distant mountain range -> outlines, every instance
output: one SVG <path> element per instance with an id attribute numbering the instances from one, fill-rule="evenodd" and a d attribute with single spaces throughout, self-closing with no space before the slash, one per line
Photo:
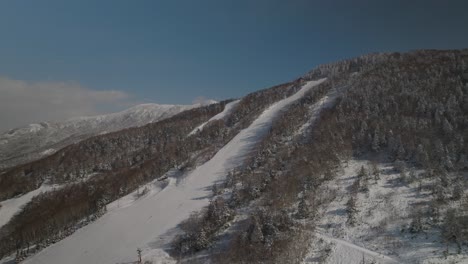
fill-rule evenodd
<path id="1" fill-rule="evenodd" d="M 188 105 L 143 104 L 141 104 L 120 112 L 102 115 L 85 117 L 79 117 L 57 122 L 42 122 L 14 129 L 0 135 L 0 169 L 13 166 L 24 163 L 49 155 L 66 146 L 96 135 L 116 131 L 127 128 L 140 126 L 167 118 L 186 110 L 201 106 L 200 104 Z M 212 103 L 215 101 L 211 101 L 207 103 Z"/>

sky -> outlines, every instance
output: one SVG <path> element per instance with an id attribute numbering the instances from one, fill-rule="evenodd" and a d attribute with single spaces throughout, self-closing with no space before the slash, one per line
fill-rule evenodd
<path id="1" fill-rule="evenodd" d="M 407 51 L 417 49 L 449 49 L 468 48 L 468 36 L 466 26 L 468 22 L 468 1 L 396 0 L 329 0 L 325 1 L 301 0 L 133 0 L 3 0 L 0 4 L 0 131 L 34 122 L 65 119 L 75 116 L 90 115 L 120 110 L 141 103 L 190 104 L 203 98 L 219 100 L 240 97 L 250 92 L 295 79 L 318 65 L 374 52 Z"/>

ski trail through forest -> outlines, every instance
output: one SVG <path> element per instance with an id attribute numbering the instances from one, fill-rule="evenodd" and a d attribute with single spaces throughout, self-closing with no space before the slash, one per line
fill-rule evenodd
<path id="1" fill-rule="evenodd" d="M 169 177 L 169 184 L 161 189 L 153 191 L 139 199 L 133 200 L 134 193 L 120 199 L 124 201 L 132 200 L 132 202 L 123 206 L 116 206 L 114 201 L 109 211 L 94 222 L 84 227 L 65 239 L 49 247 L 28 259 L 25 263 L 69 264 L 88 263 L 132 263 L 137 260 L 136 248 L 141 248 L 144 256 L 153 255 L 170 260 L 163 248 L 172 238 L 171 234 L 180 222 L 188 218 L 192 212 L 197 211 L 208 205 L 211 194 L 211 186 L 218 181 L 223 180 L 225 175 L 231 170 L 241 165 L 247 155 L 268 132 L 276 116 L 286 107 L 301 98 L 308 91 L 326 79 L 306 83 L 300 90 L 291 96 L 277 102 L 264 111 L 250 126 L 239 133 L 207 162 L 188 173 L 182 182 L 175 184 L 176 179 Z"/>

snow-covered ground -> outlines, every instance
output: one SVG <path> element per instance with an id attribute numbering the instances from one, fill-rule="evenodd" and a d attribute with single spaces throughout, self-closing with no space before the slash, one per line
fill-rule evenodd
<path id="1" fill-rule="evenodd" d="M 24 206 L 31 201 L 33 197 L 41 193 L 50 190 L 58 186 L 43 185 L 37 189 L 27 193 L 21 196 L 13 198 L 0 202 L 1 207 L 0 208 L 0 229 L 4 225 L 9 222 L 12 217 L 21 210 L 23 206 Z"/>
<path id="2" fill-rule="evenodd" d="M 326 260 L 326 263 L 340 264 L 357 263 L 355 264 L 378 263 L 398 263 L 400 262 L 390 257 L 374 251 L 364 248 L 353 243 L 342 239 L 338 239 L 330 236 L 321 234 L 322 233 L 317 232 L 315 236 L 323 241 L 327 241 L 329 245 L 333 245 L 331 253 Z M 306 263 L 309 263 L 313 261 L 306 260 Z"/>
<path id="3" fill-rule="evenodd" d="M 225 106 L 224 110 L 211 118 L 206 122 L 201 124 L 189 133 L 189 136 L 194 134 L 202 130 L 205 125 L 212 121 L 219 120 L 226 118 L 231 113 L 234 108 L 240 101 L 241 100 L 235 100 L 225 105 Z"/>
<path id="4" fill-rule="evenodd" d="M 210 160 L 186 175 L 183 181 L 178 183 L 174 177 L 169 177 L 167 187 L 155 187 L 147 194 L 135 200 L 135 194 L 131 194 L 111 204 L 107 213 L 96 221 L 84 227 L 65 239 L 53 245 L 27 260 L 25 263 L 69 264 L 80 263 L 131 263 L 136 260 L 136 248 L 141 248 L 146 259 L 160 259 L 161 264 L 170 261 L 169 257 L 162 250 L 172 238 L 173 231 L 177 229 L 177 225 L 193 212 L 201 209 L 208 204 L 211 193 L 211 187 L 214 183 L 223 179 L 227 172 L 240 165 L 247 155 L 269 130 L 275 117 L 286 107 L 303 96 L 308 91 L 325 80 L 321 80 L 309 82 L 293 95 L 274 104 L 267 109 L 247 128 L 243 130 L 227 144 Z"/>
<path id="5" fill-rule="evenodd" d="M 411 220 L 409 216 L 414 209 L 416 204 L 427 203 L 430 199 L 429 192 L 416 193 L 416 183 L 410 184 L 403 184 L 400 179 L 400 174 L 395 171 L 392 163 L 381 163 L 377 165 L 380 171 L 380 179 L 376 180 L 372 177 L 368 182 L 369 192 L 358 192 L 356 200 L 356 225 L 347 224 L 348 215 L 346 203 L 351 196 L 350 187 L 356 179 L 359 170 L 363 165 L 366 169 L 370 167 L 368 160 L 351 160 L 344 164 L 342 172 L 333 180 L 324 185 L 322 199 L 330 199 L 329 205 L 320 209 L 317 217 L 318 221 L 316 234 L 310 246 L 310 251 L 303 263 L 364 263 L 387 263 L 468 263 L 468 251 L 455 255 L 456 249 L 449 247 L 451 254 L 446 260 L 442 252 L 447 249 L 436 229 L 428 229 L 425 234 L 412 234 L 406 231 Z"/>

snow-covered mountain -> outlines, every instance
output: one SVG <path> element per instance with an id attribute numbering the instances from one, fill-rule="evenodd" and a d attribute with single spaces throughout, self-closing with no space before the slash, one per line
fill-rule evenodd
<path id="1" fill-rule="evenodd" d="M 242 164 L 246 156 L 265 135 L 271 127 L 273 120 L 285 109 L 291 104 L 302 98 L 306 92 L 326 80 L 322 79 L 307 84 L 297 93 L 274 104 L 266 110 L 247 128 L 242 131 L 220 150 L 216 154 L 213 158 L 187 175 L 184 183 L 177 184 L 173 174 L 169 173 L 169 184 L 162 189 L 153 183 L 149 185 L 150 193 L 135 201 L 136 193 L 130 194 L 121 201 L 108 206 L 107 210 L 113 211 L 100 221 L 85 228 L 83 232 L 63 243 L 33 259 L 31 263 L 39 262 L 54 263 L 74 263 L 75 259 L 82 263 L 131 263 L 134 250 L 152 242 L 156 238 L 162 241 L 167 232 L 183 220 L 188 218 L 193 211 L 198 211 L 209 204 L 210 188 L 217 181 L 222 180 L 227 173 Z M 131 230 L 134 225 L 141 227 L 126 234 L 125 239 L 121 239 L 118 230 Z M 152 232 L 146 231 L 152 227 Z M 103 255 L 108 256 L 104 261 Z M 163 216 L 157 213 L 164 212 Z M 227 106 L 226 113 L 230 110 Z M 119 208 L 121 202 L 123 208 Z"/>
<path id="2" fill-rule="evenodd" d="M 14 129 L 0 135 L 0 169 L 31 161 L 53 153 L 65 146 L 96 135 L 120 130 L 126 128 L 140 126 L 167 118 L 186 110 L 201 106 L 200 104 L 190 105 L 141 104 L 120 112 L 102 115 L 85 117 L 79 117 L 57 122 L 43 122 Z"/>
<path id="3" fill-rule="evenodd" d="M 468 263 L 468 77 L 468 50 L 422 51 L 374 54 L 320 66 L 296 80 L 249 94 L 241 98 L 191 109 L 161 121 L 96 136 L 68 146 L 47 157 L 6 170 L 0 176 L 0 263 L 109 263 L 294 263 L 298 264 L 321 263 L 327 264 L 346 263 Z"/>

